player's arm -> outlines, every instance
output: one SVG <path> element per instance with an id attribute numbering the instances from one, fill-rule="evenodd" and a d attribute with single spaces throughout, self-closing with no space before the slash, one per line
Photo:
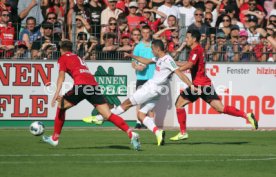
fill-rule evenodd
<path id="1" fill-rule="evenodd" d="M 178 67 L 182 67 L 183 65 L 187 63 L 187 61 L 175 61 L 175 62 Z"/>
<path id="2" fill-rule="evenodd" d="M 138 56 L 132 55 L 134 54 L 124 53 L 124 57 L 129 57 L 135 59 L 137 61 L 146 65 L 153 63 L 156 63 L 152 60 L 151 60 Z"/>
<path id="3" fill-rule="evenodd" d="M 189 78 L 184 74 L 180 71 L 180 68 L 177 69 L 173 72 L 185 83 L 186 83 L 190 88 L 193 84 Z"/>
<path id="4" fill-rule="evenodd" d="M 183 71 L 180 71 L 180 68 L 177 69 L 173 72 L 178 75 L 177 76 L 183 81 L 183 82 L 187 84 L 188 88 L 189 86 L 191 90 L 195 93 L 201 94 L 201 90 L 194 86 L 192 82 L 186 75 L 181 72 Z"/>
<path id="5" fill-rule="evenodd" d="M 59 98 L 59 94 L 61 90 L 63 82 L 64 82 L 65 78 L 65 71 L 59 71 L 59 73 L 57 81 L 57 86 L 56 84 L 57 88 L 56 91 L 51 103 L 52 107 L 56 106 L 55 105 L 55 103 Z"/>
<path id="6" fill-rule="evenodd" d="M 184 65 L 180 66 L 179 70 L 181 71 L 185 71 L 192 68 L 193 67 L 193 63 L 189 61 L 184 63 L 182 64 Z"/>

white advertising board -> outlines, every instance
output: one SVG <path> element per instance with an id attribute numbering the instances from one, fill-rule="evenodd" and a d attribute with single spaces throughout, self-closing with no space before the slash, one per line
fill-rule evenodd
<path id="1" fill-rule="evenodd" d="M 28 62 L 18 61 L 0 61 L 0 120 L 54 120 L 56 109 L 50 106 L 51 100 L 55 90 L 55 84 L 58 74 L 58 69 L 55 61 L 51 62 L 37 61 Z M 276 86 L 276 65 L 272 64 L 224 64 L 210 63 L 206 65 L 207 74 L 211 79 L 215 87 L 217 92 L 221 97 L 223 104 L 228 105 L 232 105 L 246 112 L 254 112 L 259 122 L 260 127 L 276 127 L 276 115 L 275 110 L 276 106 L 275 102 L 276 96 L 275 92 Z M 130 62 L 114 61 L 102 61 L 100 62 L 96 61 L 86 63 L 93 74 L 102 76 L 99 81 L 106 86 L 107 91 L 116 92 L 114 96 L 109 99 L 114 105 L 119 104 L 118 100 L 123 101 L 131 94 L 135 91 L 135 73 L 131 66 Z M 209 105 L 200 100 L 186 107 L 188 127 L 202 127 L 206 128 L 219 127 L 244 128 L 249 126 L 244 119 L 216 113 Z M 161 126 L 178 127 L 174 104 L 180 90 L 186 87 L 175 75 L 170 82 L 168 94 L 162 96 L 156 108 L 156 123 Z M 82 101 L 80 104 L 67 111 L 66 116 L 66 120 L 78 120 L 89 115 L 94 108 L 86 101 Z M 121 116 L 126 120 L 136 120 L 135 108 L 132 108 Z M 72 81 L 68 75 L 63 90 L 63 94 L 70 89 L 72 85 Z M 118 89 L 118 85 L 125 85 L 127 90 L 127 94 Z"/>

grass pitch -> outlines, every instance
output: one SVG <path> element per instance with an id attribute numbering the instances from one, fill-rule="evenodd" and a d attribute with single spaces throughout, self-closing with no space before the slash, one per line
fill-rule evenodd
<path id="1" fill-rule="evenodd" d="M 171 142 L 167 139 L 177 133 L 177 131 L 166 131 L 166 145 L 161 147 L 157 147 L 155 136 L 146 130 L 140 131 L 136 131 L 140 134 L 142 146 L 142 151 L 137 152 L 131 149 L 130 142 L 126 135 L 119 130 L 115 130 L 96 128 L 90 128 L 76 129 L 64 128 L 58 147 L 53 147 L 40 141 L 41 137 L 32 136 L 26 129 L 0 129 L 0 173 L 2 177 L 88 177 L 186 177 L 253 177 L 275 177 L 276 171 L 276 131 L 189 131 L 190 136 L 189 140 L 177 142 Z M 53 131 L 47 131 L 46 134 L 50 134 Z"/>

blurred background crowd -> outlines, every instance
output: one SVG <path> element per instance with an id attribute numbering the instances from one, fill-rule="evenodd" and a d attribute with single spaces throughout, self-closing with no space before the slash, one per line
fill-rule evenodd
<path id="1" fill-rule="evenodd" d="M 59 42 L 64 39 L 70 39 L 74 44 L 74 50 L 82 58 L 88 60 L 124 60 L 122 52 L 132 52 L 134 48 L 147 34 L 142 32 L 149 30 L 151 39 L 161 39 L 166 46 L 167 52 L 171 54 L 175 60 L 186 60 L 186 56 L 189 50 L 186 46 L 185 39 L 186 32 L 191 29 L 198 29 L 201 33 L 201 44 L 205 49 L 205 61 L 242 62 L 271 62 L 276 61 L 276 50 L 266 36 L 276 37 L 276 0 L 135 0 L 17 0 L 0 0 L 0 59 L 42 59 L 47 60 L 59 58 Z"/>

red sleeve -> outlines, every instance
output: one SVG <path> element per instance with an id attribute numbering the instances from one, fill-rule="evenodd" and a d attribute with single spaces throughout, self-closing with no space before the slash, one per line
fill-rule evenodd
<path id="1" fill-rule="evenodd" d="M 64 57 L 60 57 L 58 61 L 59 71 L 63 71 L 66 72 L 67 68 L 66 67 L 65 58 Z"/>
<path id="2" fill-rule="evenodd" d="M 199 57 L 197 56 L 199 55 L 197 51 L 198 50 L 191 50 L 191 51 L 189 55 L 188 61 L 193 63 L 194 66 L 196 64 Z"/>
<path id="3" fill-rule="evenodd" d="M 264 9 L 261 5 L 257 5 L 256 8 L 262 12 L 264 12 Z"/>

